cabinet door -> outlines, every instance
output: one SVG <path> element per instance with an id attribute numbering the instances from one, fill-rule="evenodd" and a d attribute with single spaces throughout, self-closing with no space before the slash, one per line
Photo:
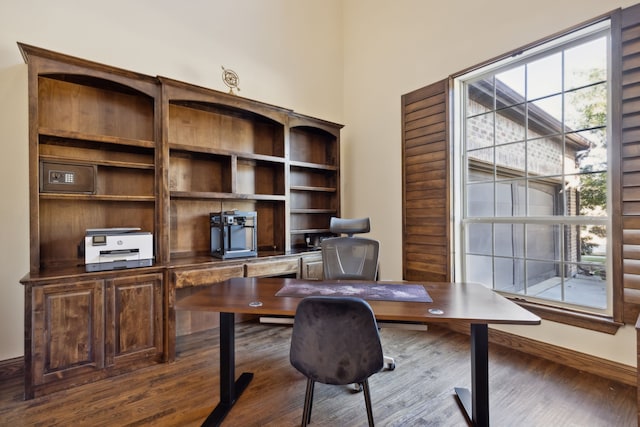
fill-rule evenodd
<path id="1" fill-rule="evenodd" d="M 306 255 L 302 257 L 301 270 L 301 275 L 302 279 L 315 280 L 321 280 L 323 277 L 323 263 L 321 253 L 315 253 L 310 255 Z"/>
<path id="2" fill-rule="evenodd" d="M 162 303 L 163 283 L 161 274 L 146 274 L 142 275 L 115 278 L 107 281 L 105 346 L 107 366 L 121 368 L 142 360 L 151 360 L 160 361 L 162 354 L 162 322 L 163 314 Z"/>
<path id="3" fill-rule="evenodd" d="M 90 380 L 104 367 L 103 334 L 103 280 L 95 280 L 63 284 L 32 287 L 32 355 L 31 372 L 34 385 L 42 385 L 54 382 L 70 382 L 77 384 Z"/>

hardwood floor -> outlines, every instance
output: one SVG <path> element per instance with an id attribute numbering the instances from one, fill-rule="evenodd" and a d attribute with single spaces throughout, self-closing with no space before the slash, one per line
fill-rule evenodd
<path id="1" fill-rule="evenodd" d="M 136 372 L 27 401 L 22 401 L 23 383 L 21 377 L 0 384 L 0 426 L 198 426 L 206 418 L 218 396 L 218 329 L 179 338 L 177 362 L 153 366 Z M 490 411 L 492 426 L 636 426 L 636 388 L 621 384 L 496 345 L 490 345 Z M 437 326 L 431 326 L 428 332 L 400 330 L 388 328 L 381 331 L 385 354 L 395 358 L 397 370 L 380 372 L 370 379 L 375 421 L 377 426 L 465 426 L 466 422 L 453 395 L 454 386 L 470 386 L 470 369 L 468 337 Z M 230 426 L 295 426 L 300 424 L 306 380 L 289 363 L 288 356 L 291 327 L 244 322 L 236 327 L 237 372 L 252 371 L 256 376 L 223 424 Z M 312 426 L 363 426 L 367 424 L 363 396 L 346 387 L 317 384 L 313 407 Z"/>

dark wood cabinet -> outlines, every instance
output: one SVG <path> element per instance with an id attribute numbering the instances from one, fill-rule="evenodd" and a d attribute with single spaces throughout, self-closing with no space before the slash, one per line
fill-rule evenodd
<path id="1" fill-rule="evenodd" d="M 284 276 L 308 278 L 321 273 L 321 260 L 310 246 L 329 231 L 329 218 L 340 214 L 339 151 L 341 125 L 302 115 L 283 108 L 163 77 L 152 77 L 27 45 L 18 44 L 28 66 L 29 110 L 30 271 L 21 281 L 25 290 L 25 336 L 26 398 L 30 398 L 175 358 L 175 337 L 217 325 L 216 314 L 175 313 L 175 301 L 199 287 L 237 276 Z M 152 234 L 154 259 L 151 267 L 87 273 L 82 252 L 86 229 L 135 227 Z M 210 213 L 233 210 L 257 212 L 257 258 L 221 260 L 211 256 Z"/>
<path id="2" fill-rule="evenodd" d="M 25 344 L 25 369 L 27 377 L 25 396 L 29 398 L 89 382 L 163 360 L 163 282 L 161 273 L 134 274 L 140 271 L 134 270 L 118 276 L 102 276 L 78 275 L 57 278 L 29 277 L 24 280 L 26 301 L 25 328 L 28 332 Z"/>

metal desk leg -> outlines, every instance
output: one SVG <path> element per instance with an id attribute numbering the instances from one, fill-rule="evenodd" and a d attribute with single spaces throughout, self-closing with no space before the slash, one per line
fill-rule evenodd
<path id="1" fill-rule="evenodd" d="M 481 427 L 489 427 L 489 392 L 488 369 L 488 326 L 485 324 L 471 324 L 471 374 L 472 388 L 471 392 L 465 388 L 455 388 L 455 391 L 465 411 L 465 414 L 474 426 Z"/>
<path id="2" fill-rule="evenodd" d="M 219 426 L 250 382 L 253 377 L 253 373 L 242 373 L 239 378 L 235 381 L 235 330 L 234 313 L 220 313 L 220 401 L 214 409 L 203 423 L 202 427 Z"/>

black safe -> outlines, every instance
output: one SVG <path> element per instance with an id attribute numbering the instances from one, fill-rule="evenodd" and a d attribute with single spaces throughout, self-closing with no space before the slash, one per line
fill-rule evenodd
<path id="1" fill-rule="evenodd" d="M 226 212 L 216 212 L 210 214 L 211 246 L 211 254 L 216 257 L 223 259 L 250 257 L 257 256 L 257 213 L 252 211 L 228 211 Z"/>

